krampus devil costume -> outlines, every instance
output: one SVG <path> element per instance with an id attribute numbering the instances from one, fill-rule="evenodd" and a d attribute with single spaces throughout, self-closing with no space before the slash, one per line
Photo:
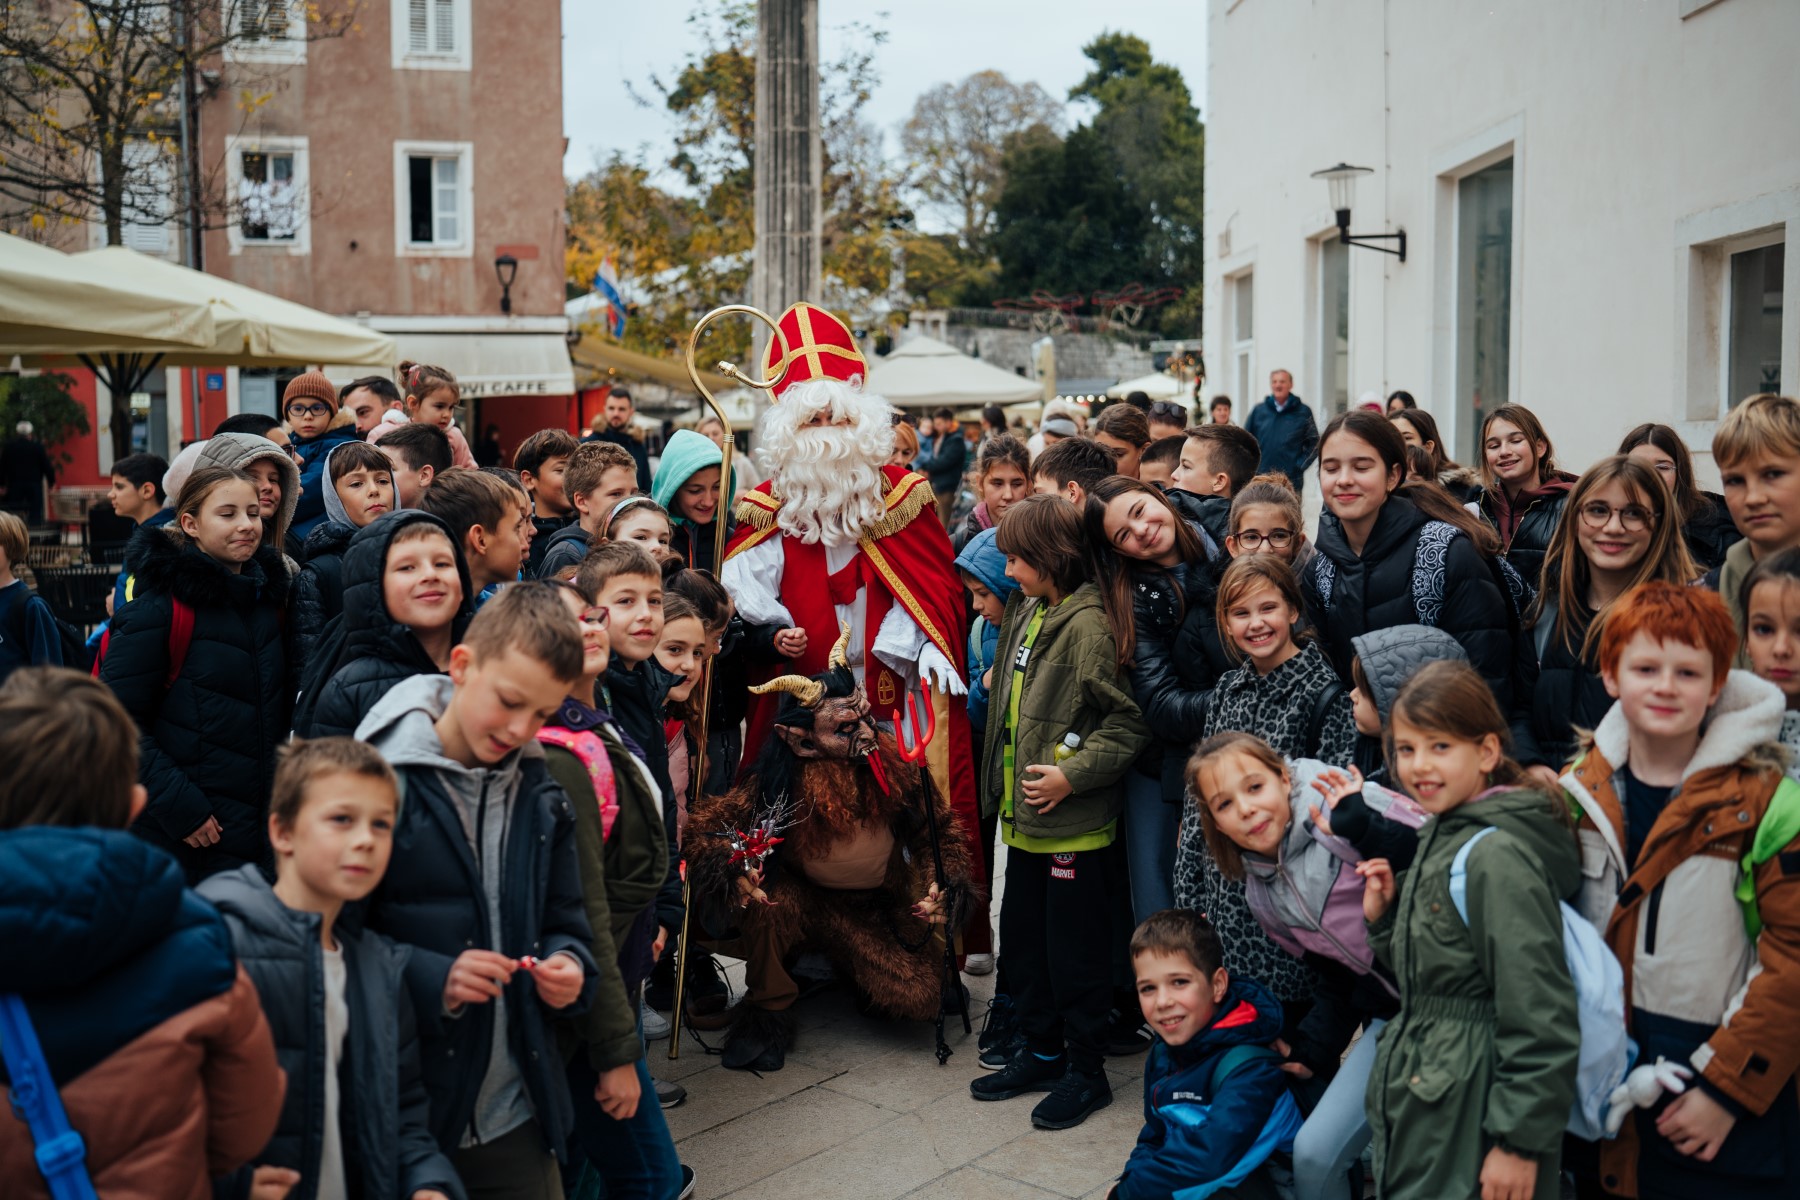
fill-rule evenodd
<path id="1" fill-rule="evenodd" d="M 845 661 L 846 632 L 821 675 L 780 677 L 756 690 L 779 701 L 764 752 L 732 791 L 699 799 L 690 814 L 686 849 L 695 919 L 722 952 L 746 959 L 746 993 L 734 1014 L 723 1057 L 724 1066 L 769 1071 L 782 1067 L 793 1029 L 789 1008 L 800 992 L 787 966 L 802 949 L 819 950 L 852 982 L 865 1009 L 874 1015 L 927 1020 L 937 1016 L 946 1000 L 942 927 L 960 922 L 975 879 L 968 834 L 950 805 L 898 751 L 892 735 L 878 732 L 867 700 Z M 926 803 L 934 805 L 946 891 L 938 893 Z"/>

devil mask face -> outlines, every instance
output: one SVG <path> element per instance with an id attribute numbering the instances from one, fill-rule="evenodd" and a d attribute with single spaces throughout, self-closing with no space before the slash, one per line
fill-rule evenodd
<path id="1" fill-rule="evenodd" d="M 829 657 L 827 671 L 815 676 L 787 675 L 750 689 L 755 694 L 779 693 L 782 698 L 774 720 L 775 730 L 796 757 L 807 759 L 846 759 L 866 756 L 877 749 L 877 734 L 868 701 L 849 667 L 845 654 L 850 630 L 845 626 Z"/>
<path id="2" fill-rule="evenodd" d="M 800 709 L 791 722 L 778 718 L 775 729 L 796 757 L 806 759 L 847 759 L 865 757 L 877 749 L 877 733 L 870 707 L 860 686 L 853 686 L 848 695 L 824 696 L 813 709 Z"/>

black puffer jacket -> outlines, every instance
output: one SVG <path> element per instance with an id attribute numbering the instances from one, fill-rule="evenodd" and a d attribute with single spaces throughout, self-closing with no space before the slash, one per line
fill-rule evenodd
<path id="1" fill-rule="evenodd" d="M 1136 768 L 1141 774 L 1161 778 L 1164 802 L 1179 805 L 1183 790 L 1183 768 L 1194 743 L 1202 736 L 1214 684 L 1232 665 L 1219 643 L 1214 615 L 1218 571 L 1226 560 L 1215 563 L 1183 563 L 1166 572 L 1152 568 L 1134 572 L 1132 587 L 1135 649 L 1129 676 L 1134 696 L 1155 739 L 1137 761 Z"/>
<path id="2" fill-rule="evenodd" d="M 1543 561 L 1560 522 L 1576 477 L 1566 472 L 1556 472 L 1535 491 L 1520 495 L 1525 509 L 1514 518 L 1504 497 L 1491 489 L 1484 489 L 1474 501 L 1481 516 L 1501 534 L 1505 557 L 1533 589 L 1539 588 Z M 1506 535 L 1510 524 L 1511 536 Z"/>
<path id="3" fill-rule="evenodd" d="M 283 638 L 283 612 L 291 587 L 280 550 L 265 546 L 237 574 L 191 545 L 172 525 L 138 530 L 133 541 L 137 595 L 113 620 L 100 674 L 134 718 L 140 733 L 140 777 L 150 797 L 133 830 L 177 856 L 194 878 L 267 857 L 265 819 L 277 748 L 287 735 L 292 690 Z M 171 682 L 170 632 L 176 600 L 193 610 L 191 640 L 179 673 Z M 212 816 L 223 831 L 219 843 L 200 851 L 182 842 Z"/>
<path id="4" fill-rule="evenodd" d="M 1338 519 L 1327 511 L 1320 518 L 1317 554 L 1302 573 L 1301 586 L 1312 625 L 1340 678 L 1349 683 L 1354 637 L 1375 630 L 1420 622 L 1414 594 L 1415 562 L 1421 532 L 1430 519 L 1407 498 L 1395 495 L 1383 505 L 1360 556 L 1350 549 Z M 1443 563 L 1432 569 L 1443 572 L 1441 612 L 1435 625 L 1461 642 L 1472 664 L 1493 689 L 1503 711 L 1510 707 L 1515 650 L 1507 606 L 1494 573 L 1468 538 L 1459 534 L 1448 541 Z M 1324 579 L 1330 579 L 1329 598 L 1325 595 Z"/>
<path id="5" fill-rule="evenodd" d="M 357 528 L 345 522 L 328 520 L 315 527 L 306 539 L 301 569 L 295 578 L 289 623 L 289 654 L 295 679 L 303 679 L 313 650 L 317 647 L 328 623 L 343 610 L 343 555 Z"/>
<path id="6" fill-rule="evenodd" d="M 402 976 L 410 951 L 369 930 L 355 935 L 341 928 L 333 931 L 346 968 L 345 1000 L 350 1014 L 339 1087 L 339 1120 L 348 1193 L 370 1197 L 409 1197 L 418 1189 L 433 1188 L 457 1198 L 464 1195 L 456 1172 L 429 1133 L 429 1103 L 422 1082 L 415 1016 Z M 223 916 L 239 959 L 256 986 L 288 1081 L 277 1133 L 254 1163 L 292 1168 L 302 1175 L 289 1200 L 310 1200 L 318 1194 L 325 1097 L 325 979 L 319 914 L 292 910 L 281 904 L 257 867 L 249 867 L 210 878 L 199 891 Z"/>
<path id="7" fill-rule="evenodd" d="M 1593 731 L 1613 704 L 1595 661 L 1583 658 L 1580 650 L 1593 616 L 1584 609 L 1566 620 L 1558 610 L 1555 582 L 1550 580 L 1542 611 L 1531 633 L 1540 655 L 1538 678 L 1529 705 L 1519 705 L 1513 717 L 1514 757 L 1525 766 L 1544 765 L 1560 771 L 1575 757 L 1579 730 Z"/>
<path id="8" fill-rule="evenodd" d="M 688 567 L 716 573 L 714 554 L 716 547 L 716 520 L 700 526 L 686 520 L 672 523 L 670 552 Z M 726 528 L 726 543 L 728 546 L 735 533 L 735 522 Z"/>
<path id="9" fill-rule="evenodd" d="M 419 510 L 404 510 L 380 517 L 351 538 L 343 560 L 343 612 L 327 629 L 304 678 L 293 727 L 300 737 L 349 736 L 377 701 L 399 681 L 420 673 L 438 673 L 440 669 L 409 630 L 387 612 L 382 582 L 389 551 L 399 531 L 423 520 L 449 532 L 437 518 Z M 465 600 L 453 626 L 453 637 L 459 640 L 473 614 L 471 580 L 460 548 L 451 541 Z"/>
<path id="10" fill-rule="evenodd" d="M 685 908 L 682 899 L 677 830 L 678 805 L 670 777 L 667 741 L 663 731 L 664 706 L 668 692 L 678 679 L 653 657 L 628 670 L 616 657 L 601 681 L 609 701 L 609 710 L 618 727 L 645 752 L 645 765 L 665 800 L 662 811 L 667 845 L 671 848 L 665 878 L 655 903 L 657 923 L 671 930 L 679 931 Z"/>
<path id="11" fill-rule="evenodd" d="M 1743 537 L 1736 527 L 1722 496 L 1709 492 L 1703 494 L 1707 502 L 1705 507 L 1684 525 L 1683 532 L 1690 553 L 1703 572 L 1715 571 L 1723 562 L 1727 551 Z"/>
<path id="12" fill-rule="evenodd" d="M 357 731 L 395 767 L 404 794 L 388 870 L 373 895 L 343 916 L 347 926 L 365 925 L 411 948 L 404 973 L 419 1025 L 424 1083 L 431 1102 L 431 1129 L 440 1146 L 456 1146 L 478 1123 L 484 1083 L 496 1072 L 495 1037 L 502 1037 L 549 1149 L 561 1159 L 574 1121 L 566 1077 L 550 1024 L 552 1016 L 576 1017 L 592 1003 L 597 981 L 576 853 L 576 817 L 568 797 L 551 776 L 535 741 L 486 768 L 467 768 L 445 758 L 431 723 L 442 716 L 452 691 L 449 679 L 411 679 L 385 698 Z M 450 967 L 470 947 L 542 959 L 564 952 L 582 965 L 585 980 L 578 1000 L 554 1015 L 541 1001 L 527 973 L 518 971 L 504 988 L 504 1003 L 469 1004 L 454 1019 L 444 1012 L 443 991 Z M 494 858 L 498 857 L 497 904 L 489 903 Z M 479 791 L 479 807 L 470 801 L 469 790 Z"/>
<path id="13" fill-rule="evenodd" d="M 1231 498 L 1219 496 L 1204 496 L 1173 487 L 1163 494 L 1173 508 L 1191 523 L 1200 526 L 1211 539 L 1216 553 L 1222 557 L 1225 553 L 1225 539 L 1230 531 L 1229 523 Z"/>

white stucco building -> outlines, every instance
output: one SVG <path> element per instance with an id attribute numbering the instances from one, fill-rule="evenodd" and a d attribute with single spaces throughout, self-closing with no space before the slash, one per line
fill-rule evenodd
<path id="1" fill-rule="evenodd" d="M 1800 305 L 1783 303 L 1800 272 L 1800 126 L 1800 1 L 1781 0 L 1210 0 L 1205 219 L 1207 390 L 1231 395 L 1239 419 L 1266 394 L 1269 370 L 1287 367 L 1321 422 L 1366 391 L 1406 388 L 1438 419 L 1455 458 L 1472 463 L 1480 412 L 1511 400 L 1544 418 L 1564 465 L 1578 469 L 1614 450 L 1623 431 L 1642 420 L 1666 421 L 1682 431 L 1709 477 L 1712 424 L 1733 402 L 1761 390 L 1800 391 Z M 1407 232 L 1406 259 L 1340 243 L 1326 184 L 1309 176 L 1342 161 L 1374 169 L 1358 181 L 1350 221 L 1353 235 Z"/>

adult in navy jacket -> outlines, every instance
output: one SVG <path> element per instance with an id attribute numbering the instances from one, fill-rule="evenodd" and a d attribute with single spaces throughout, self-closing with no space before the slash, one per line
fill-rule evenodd
<path id="1" fill-rule="evenodd" d="M 1313 413 L 1303 400 L 1292 392 L 1293 380 L 1288 370 L 1276 369 L 1270 375 L 1270 394 L 1249 414 L 1244 427 L 1257 439 L 1261 452 L 1258 473 L 1278 471 L 1286 475 L 1297 493 L 1303 492 L 1305 472 L 1316 456 L 1319 432 Z"/>

